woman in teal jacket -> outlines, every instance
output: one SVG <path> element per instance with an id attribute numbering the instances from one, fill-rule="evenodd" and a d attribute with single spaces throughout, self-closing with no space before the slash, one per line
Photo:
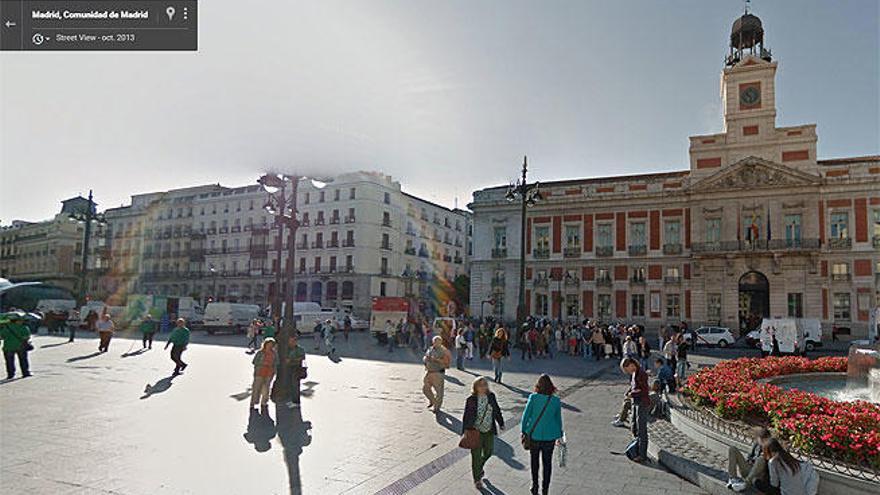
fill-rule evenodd
<path id="1" fill-rule="evenodd" d="M 538 495 L 539 471 L 543 463 L 543 477 L 540 491 L 544 495 L 548 494 L 552 471 L 552 461 L 554 448 L 558 440 L 562 438 L 563 434 L 561 407 L 561 400 L 555 395 L 556 389 L 548 375 L 542 374 L 536 383 L 535 392 L 530 395 L 522 417 L 521 430 L 524 435 L 528 435 L 531 439 L 531 469 L 532 481 L 531 494 Z"/>

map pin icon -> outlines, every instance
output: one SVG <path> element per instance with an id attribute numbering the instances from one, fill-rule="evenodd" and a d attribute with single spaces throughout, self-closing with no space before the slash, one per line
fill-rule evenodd
<path id="1" fill-rule="evenodd" d="M 171 21 L 176 11 L 174 7 L 172 6 L 168 6 L 166 9 L 166 14 L 168 15 L 169 21 Z"/>

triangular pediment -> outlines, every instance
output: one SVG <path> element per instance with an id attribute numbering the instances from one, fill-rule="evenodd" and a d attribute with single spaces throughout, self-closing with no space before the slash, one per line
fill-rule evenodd
<path id="1" fill-rule="evenodd" d="M 710 191 L 732 191 L 746 189 L 754 189 L 805 186 L 814 186 L 820 184 L 821 177 L 767 160 L 751 156 L 743 159 L 720 170 L 714 174 L 699 180 L 691 184 L 688 189 L 693 192 Z"/>

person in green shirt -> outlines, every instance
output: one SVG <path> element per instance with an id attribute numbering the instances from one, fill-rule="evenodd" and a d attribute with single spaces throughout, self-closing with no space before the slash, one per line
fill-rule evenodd
<path id="1" fill-rule="evenodd" d="M 178 318 L 176 321 L 176 328 L 171 332 L 165 346 L 166 350 L 170 344 L 172 347 L 170 354 L 171 359 L 175 364 L 173 376 L 178 375 L 189 365 L 182 360 L 182 354 L 189 342 L 190 336 L 190 331 L 186 326 L 186 322 L 184 318 Z"/>
<path id="2" fill-rule="evenodd" d="M 289 409 L 300 408 L 301 388 L 301 381 L 307 377 L 307 368 L 305 363 L 306 353 L 302 347 L 298 345 L 298 337 L 295 332 L 290 335 L 288 342 L 288 353 L 287 360 L 288 370 L 290 374 L 290 398 L 286 404 Z"/>
<path id="3" fill-rule="evenodd" d="M 139 326 L 139 328 L 143 335 L 142 340 L 143 349 L 152 349 L 153 338 L 157 328 L 157 322 L 152 319 L 151 315 L 148 312 Z"/>
<path id="4" fill-rule="evenodd" d="M 262 332 L 264 339 L 269 338 L 275 338 L 276 334 L 276 328 L 273 323 L 266 323 L 262 328 Z"/>
<path id="5" fill-rule="evenodd" d="M 29 343 L 30 337 L 30 332 L 20 315 L 3 315 L 0 319 L 0 337 L 3 341 L 3 351 L 7 374 L 7 379 L 12 379 L 15 375 L 15 357 L 18 356 L 19 362 L 23 377 L 32 376 L 29 370 L 28 353 L 31 347 Z"/>

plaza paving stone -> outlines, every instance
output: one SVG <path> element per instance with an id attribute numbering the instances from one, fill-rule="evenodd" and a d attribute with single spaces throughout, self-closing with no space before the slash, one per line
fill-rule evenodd
<path id="1" fill-rule="evenodd" d="M 31 357 L 34 377 L 0 383 L 0 494 L 289 494 L 376 493 L 391 487 L 409 486 L 411 493 L 472 493 L 468 460 L 457 447 L 463 404 L 475 374 L 491 374 L 488 362 L 469 362 L 477 371 L 449 371 L 444 413 L 437 418 L 425 408 L 419 352 L 397 348 L 392 355 L 362 334 L 339 344 L 341 358 L 335 362 L 322 355 L 310 355 L 302 411 L 271 408 L 270 418 L 248 415 L 248 403 L 252 369 L 242 336 L 196 336 L 183 358 L 192 365 L 181 376 L 169 379 L 172 363 L 158 341 L 152 350 L 138 354 L 139 341 L 115 338 L 108 354 L 96 354 L 96 339 L 85 337 L 70 345 L 61 337 L 37 336 Z M 511 427 L 501 438 L 486 472 L 498 493 L 522 493 L 528 482 L 527 460 L 518 444 L 518 431 L 514 425 L 539 372 L 550 373 L 564 392 L 566 428 L 570 443 L 568 468 L 556 470 L 552 493 L 641 493 L 698 492 L 692 486 L 658 467 L 638 466 L 608 452 L 624 448 L 630 433 L 607 425 L 627 385 L 610 360 L 599 362 L 570 357 L 522 362 L 517 355 L 506 363 L 505 386 L 493 386 Z M 425 481 L 412 474 L 446 455 L 450 465 L 423 470 Z"/>

